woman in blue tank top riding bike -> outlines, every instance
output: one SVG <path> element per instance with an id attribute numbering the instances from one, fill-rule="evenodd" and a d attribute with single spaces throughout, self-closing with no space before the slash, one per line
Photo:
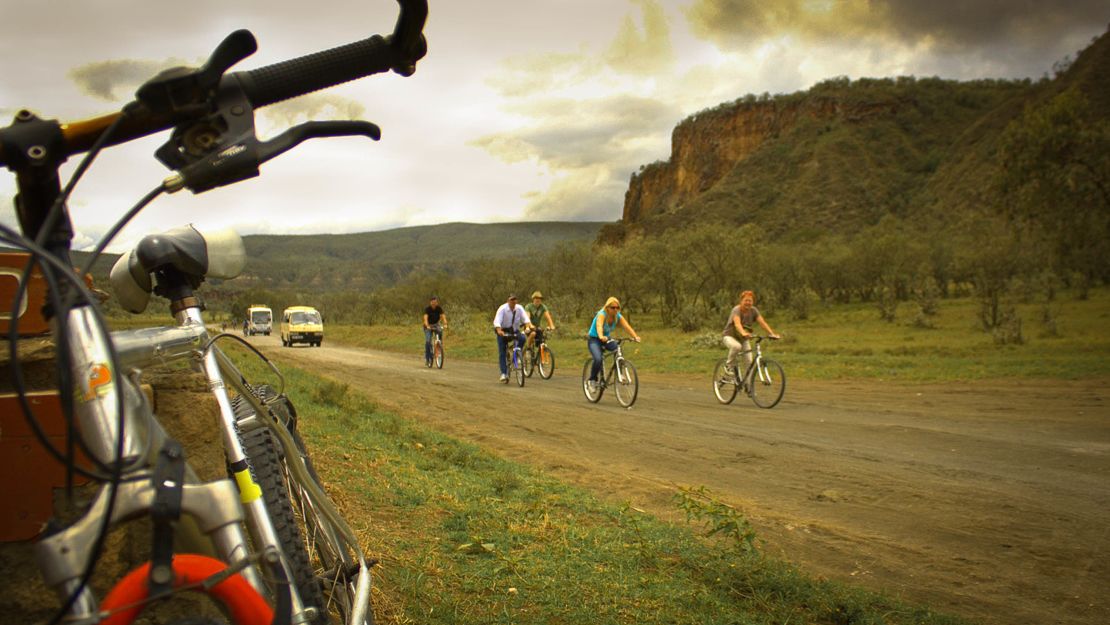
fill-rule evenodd
<path id="1" fill-rule="evenodd" d="M 604 307 L 595 314 L 588 331 L 588 348 L 593 359 L 593 364 L 589 380 L 589 384 L 596 384 L 603 367 L 603 350 L 616 351 L 617 344 L 610 341 L 612 331 L 618 323 L 630 336 L 633 340 L 638 342 L 640 338 L 620 312 L 620 301 L 614 297 L 609 297 Z"/>

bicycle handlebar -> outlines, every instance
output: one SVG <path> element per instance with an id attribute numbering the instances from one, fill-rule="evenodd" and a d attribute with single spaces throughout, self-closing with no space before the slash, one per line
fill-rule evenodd
<path id="1" fill-rule="evenodd" d="M 397 0 L 401 4 L 399 17 L 393 33 L 386 38 L 376 35 L 363 40 L 252 70 L 234 73 L 253 107 L 261 107 L 391 69 L 404 76 L 411 75 L 415 69 L 415 63 L 426 54 L 427 48 L 422 32 L 428 11 L 426 0 Z"/>
<path id="2" fill-rule="evenodd" d="M 225 75 L 222 81 L 237 80 L 253 106 L 257 108 L 377 73 L 393 70 L 402 75 L 412 75 L 416 64 L 427 52 L 426 42 L 422 33 L 428 10 L 426 0 L 398 0 L 400 11 L 393 33 L 385 37 L 376 35 L 360 41 L 260 68 Z M 116 145 L 173 127 L 181 118 L 171 113 L 154 111 L 142 104 L 133 103 L 126 107 L 127 114 L 106 145 Z M 112 114 L 61 125 L 62 144 L 59 151 L 66 157 L 88 150 L 103 131 L 113 124 L 122 113 Z M 16 160 L 15 156 L 6 154 L 0 141 L 0 165 L 9 165 Z M 21 111 L 16 118 L 30 117 L 30 112 Z"/>

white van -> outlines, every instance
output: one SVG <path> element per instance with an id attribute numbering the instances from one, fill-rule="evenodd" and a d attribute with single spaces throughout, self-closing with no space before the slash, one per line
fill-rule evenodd
<path id="1" fill-rule="evenodd" d="M 251 305 L 247 310 L 247 318 L 244 330 L 244 335 L 249 336 L 259 334 L 270 335 L 272 330 L 272 309 L 263 305 Z"/>

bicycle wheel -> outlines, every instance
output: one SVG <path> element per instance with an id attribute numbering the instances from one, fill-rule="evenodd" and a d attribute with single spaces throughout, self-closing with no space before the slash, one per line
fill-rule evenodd
<path id="1" fill-rule="evenodd" d="M 262 490 L 266 508 L 290 569 L 290 574 L 304 604 L 322 608 L 313 623 L 324 624 L 328 621 L 322 606 L 326 604 L 323 594 L 323 588 L 310 561 L 305 539 L 297 522 L 298 516 L 293 507 L 283 464 L 284 459 L 279 445 L 269 430 L 265 426 L 240 433 L 239 437 L 256 481 Z M 252 408 L 241 396 L 233 399 L 232 404 L 237 421 L 255 414 Z M 275 406 L 275 411 L 291 430 L 296 427 L 292 414 Z M 272 388 L 264 386 L 259 388 L 259 394 L 265 399 L 275 394 Z"/>
<path id="2" fill-rule="evenodd" d="M 753 371 L 751 382 L 751 398 L 757 406 L 768 409 L 777 405 L 784 395 L 786 382 L 783 368 L 776 361 L 764 359 L 759 369 Z"/>
<path id="3" fill-rule="evenodd" d="M 735 375 L 727 372 L 725 367 L 726 359 L 721 359 L 716 365 L 714 369 L 712 381 L 714 394 L 721 404 L 727 404 L 731 403 L 737 394 L 738 384 Z"/>
<path id="4" fill-rule="evenodd" d="M 592 387 L 589 383 L 589 378 L 593 364 L 592 358 L 587 358 L 584 364 L 582 375 L 582 388 L 586 399 L 592 403 L 597 403 L 601 398 L 605 388 L 599 384 Z"/>
<path id="5" fill-rule="evenodd" d="M 523 367 L 527 377 L 532 377 L 535 369 L 535 360 L 534 347 L 532 348 L 526 348 L 522 350 Z"/>
<path id="6" fill-rule="evenodd" d="M 512 374 L 515 378 L 519 387 L 524 387 L 526 376 L 523 364 L 523 350 L 515 349 L 513 358 L 514 362 Z"/>
<path id="7" fill-rule="evenodd" d="M 311 598 L 301 591 L 302 602 L 318 607 L 318 615 L 312 623 L 348 622 L 348 616 L 353 610 L 360 567 L 351 546 L 329 519 L 315 509 L 305 487 L 294 478 L 287 465 L 288 459 L 279 453 L 282 449 L 268 429 L 264 427 L 248 434 L 263 432 L 269 439 L 275 454 L 281 457 L 278 467 L 281 485 L 280 491 L 291 503 L 291 510 L 297 521 L 298 536 L 303 536 L 300 549 L 306 553 L 307 566 L 312 575 L 318 594 Z M 298 452 L 303 459 L 306 471 L 315 486 L 323 490 L 323 486 L 296 426 L 297 418 L 295 407 L 287 398 L 270 406 L 273 411 L 287 428 Z M 265 402 L 277 396 L 271 387 L 265 385 L 258 387 L 256 395 Z M 270 489 L 261 481 L 261 471 L 254 469 L 268 499 Z M 240 396 L 233 401 L 246 406 L 246 413 L 251 414 L 251 407 Z M 373 625 L 373 612 L 367 608 L 365 624 Z M 279 532 L 284 552 L 288 543 Z M 269 472 L 272 465 L 266 465 L 262 472 Z M 256 458 L 247 451 L 253 465 Z"/>
<path id="8" fill-rule="evenodd" d="M 629 361 L 621 359 L 619 363 L 615 362 L 613 371 L 611 377 L 615 377 L 615 391 L 618 402 L 623 406 L 627 408 L 632 406 L 635 402 L 638 394 L 638 376 L 635 368 Z"/>
<path id="9" fill-rule="evenodd" d="M 442 342 L 436 341 L 434 345 L 434 354 L 433 358 L 435 366 L 440 369 L 442 369 L 444 362 L 444 350 Z"/>
<path id="10" fill-rule="evenodd" d="M 544 343 L 540 348 L 540 353 L 537 364 L 541 377 L 546 380 L 552 377 L 555 367 L 555 358 L 552 350 Z"/>

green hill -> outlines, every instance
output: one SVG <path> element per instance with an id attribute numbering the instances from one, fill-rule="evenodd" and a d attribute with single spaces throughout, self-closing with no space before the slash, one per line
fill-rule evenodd
<path id="1" fill-rule="evenodd" d="M 412 227 L 375 232 L 335 235 L 254 235 L 244 237 L 248 258 L 246 270 L 237 283 L 276 288 L 298 288 L 313 287 L 323 290 L 359 290 L 391 285 L 413 272 L 434 273 L 440 272 L 455 273 L 468 261 L 486 257 L 519 258 L 534 255 L 538 259 L 561 244 L 594 240 L 602 224 L 590 222 L 526 222 L 487 224 L 457 223 Z"/>

